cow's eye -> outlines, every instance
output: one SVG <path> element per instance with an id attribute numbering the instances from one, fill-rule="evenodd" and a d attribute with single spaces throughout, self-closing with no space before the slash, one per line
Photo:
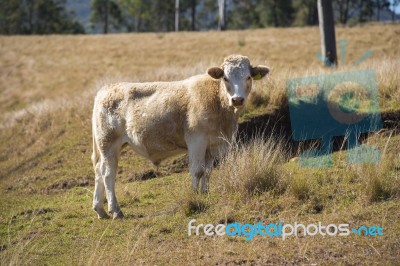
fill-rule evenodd
<path id="1" fill-rule="evenodd" d="M 250 80 L 251 78 L 251 76 L 249 76 L 248 75 L 247 80 Z"/>
<path id="2" fill-rule="evenodd" d="M 225 82 L 228 82 L 228 79 L 225 77 L 223 78 Z"/>

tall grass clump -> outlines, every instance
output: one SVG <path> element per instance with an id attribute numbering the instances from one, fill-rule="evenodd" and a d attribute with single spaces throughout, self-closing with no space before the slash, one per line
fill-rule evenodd
<path id="1" fill-rule="evenodd" d="M 375 165 L 370 165 L 365 164 L 355 165 L 351 166 L 352 170 L 356 175 L 358 179 L 362 185 L 361 193 L 361 197 L 367 201 L 365 202 L 371 203 L 389 200 L 395 198 L 400 198 L 400 179 L 399 173 L 397 169 L 396 163 L 396 158 L 383 157 L 380 163 Z"/>
<path id="2" fill-rule="evenodd" d="M 257 194 L 267 191 L 272 191 L 280 194 L 284 192 L 285 188 L 282 163 L 286 158 L 283 142 L 272 137 L 266 137 L 263 135 L 251 139 L 248 143 L 233 143 L 230 151 L 222 161 L 217 176 L 215 177 L 217 189 L 222 193 L 237 193 L 245 199 Z"/>
<path id="3" fill-rule="evenodd" d="M 372 62 L 372 68 L 377 72 L 377 76 L 379 89 L 379 95 L 381 98 L 381 100 L 388 101 L 393 101 L 393 104 L 397 103 L 397 108 L 400 101 L 400 73 L 398 70 L 400 66 L 399 60 L 388 59 L 384 60 L 379 60 Z"/>

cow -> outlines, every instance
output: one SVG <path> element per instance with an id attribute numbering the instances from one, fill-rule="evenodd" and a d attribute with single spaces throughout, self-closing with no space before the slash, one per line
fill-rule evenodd
<path id="1" fill-rule="evenodd" d="M 154 165 L 158 165 L 162 160 L 175 155 L 188 152 L 189 160 L 189 168 L 192 179 L 192 188 L 197 192 L 200 182 L 200 192 L 207 193 L 210 174 L 215 158 L 227 152 L 229 148 L 228 140 L 232 140 L 237 130 L 239 116 L 245 104 L 252 87 L 252 80 L 261 79 L 269 73 L 269 67 L 261 65 L 253 67 L 246 56 L 238 55 L 227 56 L 220 67 L 210 67 L 205 74 L 194 76 L 184 80 L 167 82 L 127 83 L 117 83 L 104 86 L 96 93 L 92 119 L 93 147 L 92 161 L 95 173 L 95 187 L 93 201 L 93 207 L 99 218 L 111 218 L 104 209 L 104 193 L 107 199 L 109 212 L 115 220 L 124 216 L 117 201 L 115 190 L 115 180 L 120 152 L 123 146 L 128 145 L 138 154 L 150 160 Z"/>

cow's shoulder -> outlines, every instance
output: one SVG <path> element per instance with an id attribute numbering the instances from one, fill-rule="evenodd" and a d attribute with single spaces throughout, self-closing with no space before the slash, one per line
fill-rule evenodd
<path id="1" fill-rule="evenodd" d="M 201 75 L 195 76 L 189 79 L 188 80 L 188 89 L 190 97 L 190 105 L 192 109 L 200 110 L 217 111 L 216 107 L 217 109 L 221 105 L 220 92 L 220 80 L 216 80 L 205 74 L 206 75 Z"/>

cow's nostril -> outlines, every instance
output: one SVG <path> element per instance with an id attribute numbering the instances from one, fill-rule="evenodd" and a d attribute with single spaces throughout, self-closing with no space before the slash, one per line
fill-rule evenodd
<path id="1" fill-rule="evenodd" d="M 242 105 L 244 102 L 244 98 L 242 97 L 234 97 L 233 96 L 232 101 L 234 105 Z"/>

